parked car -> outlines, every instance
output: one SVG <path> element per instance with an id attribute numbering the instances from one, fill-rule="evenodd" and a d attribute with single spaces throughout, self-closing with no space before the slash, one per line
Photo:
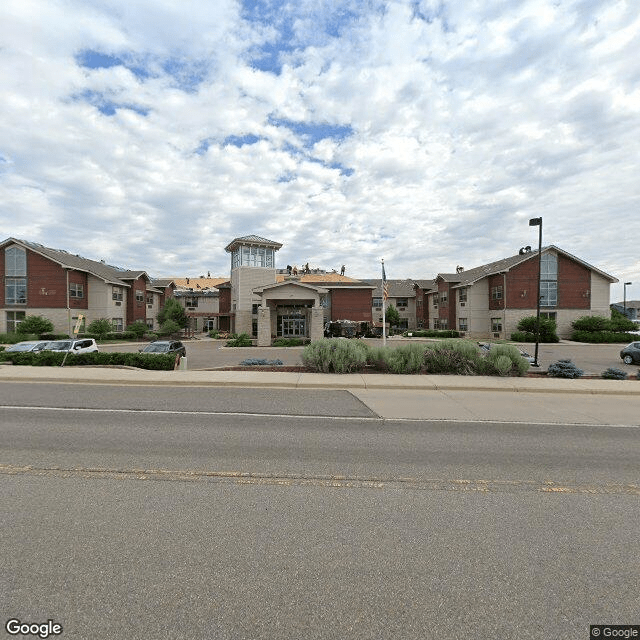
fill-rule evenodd
<path id="1" fill-rule="evenodd" d="M 531 364 L 535 364 L 535 357 L 520 349 L 519 348 L 520 355 Z M 491 343 L 478 342 L 478 346 L 480 347 L 482 353 L 488 353 L 492 347 Z"/>
<path id="2" fill-rule="evenodd" d="M 45 350 L 61 352 L 67 352 L 75 354 L 85 353 L 98 352 L 98 348 L 94 339 L 69 339 L 65 340 L 59 340 L 48 342 L 44 348 Z"/>
<path id="3" fill-rule="evenodd" d="M 176 353 L 182 356 L 186 356 L 186 349 L 182 342 L 178 341 L 154 341 L 138 351 L 142 353 L 162 353 L 169 354 Z"/>
<path id="4" fill-rule="evenodd" d="M 39 352 L 45 348 L 49 341 L 24 341 L 15 344 L 5 349 L 5 352 Z"/>
<path id="5" fill-rule="evenodd" d="M 640 342 L 633 342 L 623 348 L 620 352 L 620 356 L 624 363 L 627 364 L 640 363 Z"/>

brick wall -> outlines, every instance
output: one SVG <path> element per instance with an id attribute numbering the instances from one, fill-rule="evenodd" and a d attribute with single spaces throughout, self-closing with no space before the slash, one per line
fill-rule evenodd
<path id="1" fill-rule="evenodd" d="M 346 319 L 363 322 L 372 322 L 372 289 L 340 289 L 336 288 L 331 290 L 331 321 Z"/>
<path id="2" fill-rule="evenodd" d="M 504 289 L 505 279 L 503 274 L 499 274 L 488 277 L 489 299 L 489 310 L 500 310 L 504 309 L 505 301 L 505 293 Z M 502 298 L 494 300 L 492 290 L 498 287 L 502 287 Z"/>
<path id="3" fill-rule="evenodd" d="M 451 288 L 451 284 L 443 281 L 439 281 L 438 284 L 439 305 L 438 312 L 438 319 L 447 319 L 447 329 L 456 329 L 456 307 L 455 292 Z M 446 293 L 447 299 L 446 304 L 442 305 L 442 295 Z"/>
<path id="4" fill-rule="evenodd" d="M 67 281 L 66 270 L 56 263 L 27 249 L 27 308 L 67 308 Z M 84 280 L 85 288 L 85 296 L 83 300 L 76 300 L 81 305 L 73 308 L 86 308 L 86 275 Z M 76 282 L 80 282 L 82 274 L 73 272 L 76 277 Z"/>
<path id="5" fill-rule="evenodd" d="M 558 308 L 571 309 L 590 309 L 591 284 L 591 271 L 582 265 L 562 255 L 558 255 Z"/>
<path id="6" fill-rule="evenodd" d="M 536 295 L 538 284 L 538 274 L 539 268 L 537 256 L 518 265 L 509 271 L 507 275 L 507 282 L 506 301 L 508 309 L 536 309 L 537 304 Z"/>
<path id="7" fill-rule="evenodd" d="M 146 291 L 147 281 L 143 276 L 135 280 L 126 281 L 131 284 L 130 288 L 125 289 L 126 301 L 126 318 L 125 327 L 139 320 L 146 324 Z M 141 294 L 141 300 L 137 300 L 136 293 Z"/>

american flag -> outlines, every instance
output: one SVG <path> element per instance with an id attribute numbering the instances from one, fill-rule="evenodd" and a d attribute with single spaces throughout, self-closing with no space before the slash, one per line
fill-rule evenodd
<path id="1" fill-rule="evenodd" d="M 383 299 L 385 302 L 388 298 L 389 291 L 388 288 L 388 284 L 387 280 L 384 265 L 384 261 L 382 264 L 382 281 L 383 295 Z"/>

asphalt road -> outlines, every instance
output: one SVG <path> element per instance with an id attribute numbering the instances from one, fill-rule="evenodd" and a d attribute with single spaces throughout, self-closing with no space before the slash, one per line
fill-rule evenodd
<path id="1" fill-rule="evenodd" d="M 280 359 L 285 365 L 301 365 L 302 347 L 287 348 L 263 347 L 229 348 L 225 347 L 226 341 L 204 339 L 200 340 L 185 341 L 189 368 L 194 370 L 211 369 L 227 366 L 238 366 L 245 358 L 264 358 L 268 360 Z M 615 367 L 635 374 L 638 370 L 638 365 L 625 365 L 620 358 L 619 353 L 623 345 L 614 344 L 594 345 L 563 343 L 539 345 L 539 361 L 544 371 L 552 363 L 564 358 L 569 358 L 587 373 L 598 374 L 610 367 Z M 141 344 L 122 344 L 118 345 L 101 345 L 99 350 L 133 352 L 140 348 Z M 388 345 L 393 347 L 410 342 L 410 340 L 388 340 Z M 533 355 L 535 345 L 523 344 L 521 348 Z M 366 340 L 369 344 L 380 345 L 382 340 Z"/>
<path id="2" fill-rule="evenodd" d="M 590 623 L 638 624 L 640 480 L 640 428 L 623 427 L 502 424 L 384 420 L 348 392 L 223 389 L 120 388 L 113 386 L 10 384 L 0 386 L 0 546 L 3 558 L 0 585 L 3 618 L 40 623 L 50 619 L 63 625 L 63 638 L 214 638 L 218 639 L 415 638 L 587 639 Z"/>

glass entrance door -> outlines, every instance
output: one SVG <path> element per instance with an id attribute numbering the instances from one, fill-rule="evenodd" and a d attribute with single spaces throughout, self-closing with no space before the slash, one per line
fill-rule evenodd
<path id="1" fill-rule="evenodd" d="M 306 318 L 300 317 L 281 316 L 280 319 L 281 333 L 282 337 L 306 337 Z"/>

